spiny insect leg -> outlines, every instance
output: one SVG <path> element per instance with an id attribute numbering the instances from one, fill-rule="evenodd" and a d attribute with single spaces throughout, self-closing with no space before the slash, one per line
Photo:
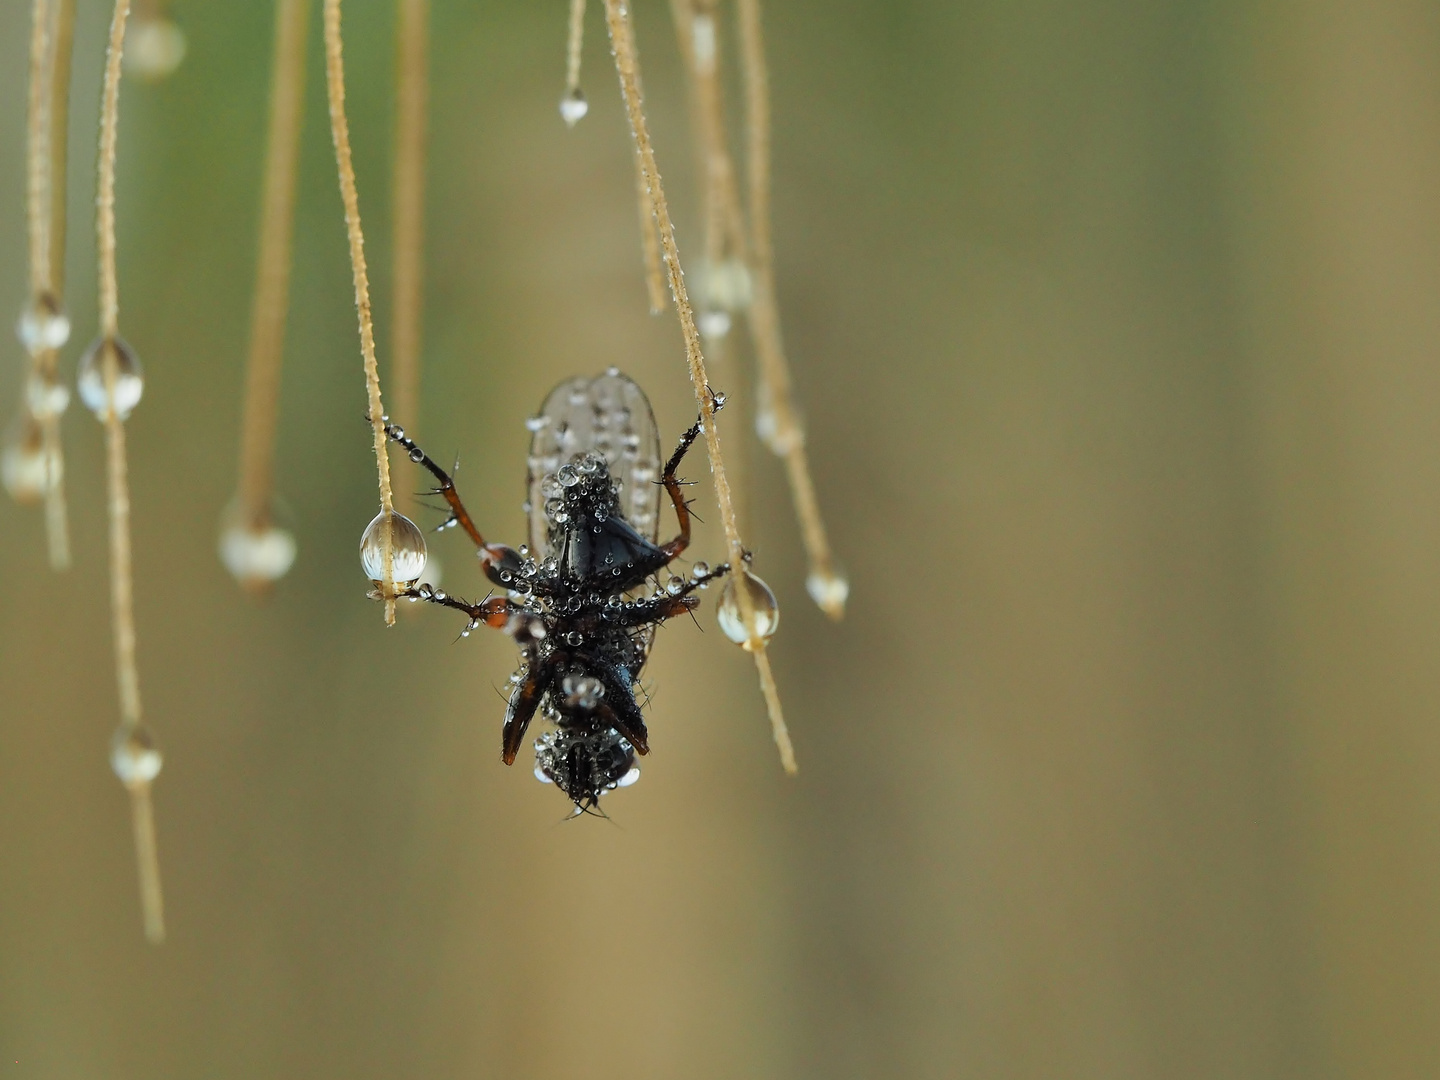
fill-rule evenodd
<path id="1" fill-rule="evenodd" d="M 680 555 L 690 545 L 691 515 L 683 495 L 681 483 L 676 474 L 682 459 L 703 430 L 703 414 L 692 426 L 683 433 L 676 449 L 666 464 L 661 480 L 674 506 L 680 530 L 679 535 L 662 546 L 667 563 Z M 724 402 L 724 394 L 712 394 L 714 412 L 718 412 Z"/>
<path id="2" fill-rule="evenodd" d="M 442 496 L 450 508 L 452 521 L 460 525 L 479 550 L 483 570 L 490 579 L 498 582 L 499 564 L 515 562 L 517 558 L 509 547 L 488 543 L 477 528 L 457 492 L 452 476 L 443 469 L 398 426 L 387 423 L 384 428 L 387 436 L 403 448 L 411 460 L 426 469 L 438 481 L 434 493 Z"/>

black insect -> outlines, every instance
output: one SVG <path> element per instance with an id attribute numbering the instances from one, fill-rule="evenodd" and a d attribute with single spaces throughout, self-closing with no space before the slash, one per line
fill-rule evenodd
<path id="1" fill-rule="evenodd" d="M 466 612 L 472 630 L 482 624 L 508 632 L 522 651 L 522 664 L 513 676 L 502 739 L 502 761 L 514 762 L 530 721 L 539 713 L 554 726 L 536 739 L 536 776 L 559 787 L 582 812 L 592 810 L 603 792 L 633 783 L 639 773 L 634 756 L 648 753 L 648 735 L 635 690 L 658 623 L 698 607 L 697 591 L 729 571 L 728 563 L 711 570 L 697 562 L 689 579 L 669 575 L 662 588 L 660 575 L 690 544 L 691 516 L 675 471 L 702 429 L 699 421 L 685 432 L 662 470 L 657 427 L 648 400 L 634 382 L 613 368 L 599 377 L 566 379 L 548 395 L 539 414 L 527 422 L 533 434 L 528 464 L 529 545 L 516 549 L 486 542 L 462 503 L 451 477 L 398 428 L 387 424 L 386 434 L 438 480 L 432 494 L 444 497 L 452 514 L 443 526 L 458 525 L 474 540 L 484 574 L 507 594 L 471 604 L 422 584 L 398 593 Z M 657 542 L 661 491 L 668 494 L 678 520 L 679 534 L 663 544 Z"/>

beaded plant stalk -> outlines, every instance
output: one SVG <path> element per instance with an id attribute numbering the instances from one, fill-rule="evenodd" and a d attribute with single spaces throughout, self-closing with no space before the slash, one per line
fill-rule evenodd
<path id="1" fill-rule="evenodd" d="M 119 333 L 119 305 L 116 272 L 115 183 L 120 75 L 130 0 L 116 0 L 109 32 L 103 83 L 97 181 L 96 217 L 100 334 L 83 355 L 77 371 L 77 388 L 83 403 L 103 422 L 106 431 L 111 593 L 114 644 L 121 719 L 112 744 L 112 766 L 130 794 L 145 933 L 150 942 L 158 943 L 164 939 L 163 903 L 150 787 L 160 771 L 162 758 L 152 735 L 143 723 L 137 659 L 129 497 L 124 424 L 143 394 L 143 376 L 138 359 Z"/>
<path id="2" fill-rule="evenodd" d="M 410 520 L 394 509 L 387 449 L 386 418 L 383 410 L 373 328 L 368 275 L 346 111 L 340 0 L 325 0 L 323 9 L 325 42 L 327 99 L 352 269 L 360 342 L 377 467 L 380 511 L 363 532 L 360 551 L 362 566 L 375 585 L 377 596 L 384 601 L 386 624 L 394 626 L 396 596 L 416 583 L 426 564 L 424 535 Z"/>
<path id="3" fill-rule="evenodd" d="M 778 611 L 772 592 L 748 569 L 749 557 L 739 533 L 732 491 L 726 473 L 715 415 L 715 395 L 709 385 L 700 338 L 682 270 L 673 227 L 645 117 L 638 77 L 638 62 L 627 4 L 622 0 L 605 0 L 607 25 L 621 91 L 660 242 L 664 267 L 682 332 L 691 382 L 697 400 L 732 572 L 740 585 L 728 590 L 719 615 L 726 634 L 753 654 L 771 721 L 773 734 L 785 771 L 794 773 L 797 767 L 767 651 L 767 642 L 778 624 Z"/>
<path id="4" fill-rule="evenodd" d="M 74 0 L 35 0 L 32 9 L 27 120 L 26 214 L 28 247 L 29 298 L 16 329 L 30 359 L 19 415 L 0 455 L 0 479 L 17 502 L 44 502 L 49 558 L 52 570 L 67 569 L 71 560 L 60 424 L 71 394 L 59 375 L 59 350 L 68 340 L 71 325 L 63 312 L 66 153 L 69 79 L 74 20 Z"/>
<path id="5" fill-rule="evenodd" d="M 256 275 L 244 396 L 237 494 L 222 522 L 219 555 L 229 571 L 249 591 L 264 591 L 289 570 L 297 553 L 294 536 L 276 523 L 274 517 L 274 471 L 276 431 L 290 282 L 297 169 L 304 86 L 304 59 L 311 0 L 279 0 L 276 6 L 275 39 Z"/>

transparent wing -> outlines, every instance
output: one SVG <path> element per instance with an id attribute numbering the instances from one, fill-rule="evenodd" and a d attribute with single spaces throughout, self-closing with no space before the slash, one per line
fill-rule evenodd
<path id="1" fill-rule="evenodd" d="M 528 463 L 527 492 L 530 548 L 539 559 L 551 555 L 551 538 L 541 486 L 543 480 L 576 455 L 593 451 L 603 455 L 619 488 L 620 507 L 626 520 L 642 535 L 654 542 L 658 537 L 660 500 L 664 489 L 657 483 L 661 466 L 658 430 L 649 401 L 634 381 L 613 368 L 598 377 L 573 377 L 561 382 L 547 396 L 538 415 L 527 421 L 533 433 Z"/>

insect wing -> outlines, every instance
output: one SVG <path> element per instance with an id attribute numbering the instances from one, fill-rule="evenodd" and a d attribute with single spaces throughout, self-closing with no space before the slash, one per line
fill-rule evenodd
<path id="1" fill-rule="evenodd" d="M 575 377 L 562 382 L 546 397 L 539 414 L 528 421 L 533 433 L 528 463 L 529 540 L 531 549 L 542 559 L 552 554 L 551 525 L 546 506 L 556 470 L 576 455 L 592 451 L 603 455 L 619 488 L 619 506 L 624 517 L 637 532 L 653 542 L 658 538 L 661 486 L 656 483 L 661 465 L 658 431 L 648 399 L 633 380 L 613 369 L 596 377 Z"/>

